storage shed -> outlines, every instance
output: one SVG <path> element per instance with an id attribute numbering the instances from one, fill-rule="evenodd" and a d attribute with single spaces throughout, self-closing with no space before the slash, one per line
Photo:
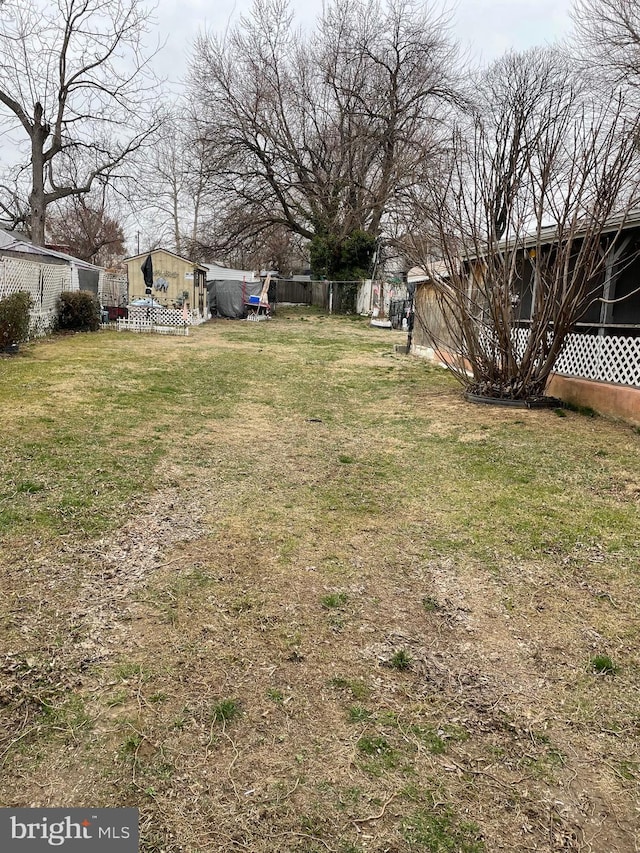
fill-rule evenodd
<path id="1" fill-rule="evenodd" d="M 147 257 L 151 255 L 153 271 L 152 297 L 165 308 L 181 308 L 185 305 L 190 309 L 198 311 L 201 316 L 205 317 L 207 313 L 206 288 L 207 270 L 205 266 L 162 248 L 139 254 L 126 259 L 129 294 L 130 303 L 145 296 L 145 284 L 141 267 Z"/>

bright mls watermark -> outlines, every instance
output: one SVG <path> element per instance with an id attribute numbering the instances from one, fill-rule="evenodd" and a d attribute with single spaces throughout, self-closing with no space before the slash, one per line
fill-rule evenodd
<path id="1" fill-rule="evenodd" d="M 0 808 L 0 852 L 5 853 L 38 853 L 58 848 L 68 853 L 139 853 L 139 816 L 137 808 L 100 808 L 96 809 L 72 808 L 68 809 L 60 808 Z"/>

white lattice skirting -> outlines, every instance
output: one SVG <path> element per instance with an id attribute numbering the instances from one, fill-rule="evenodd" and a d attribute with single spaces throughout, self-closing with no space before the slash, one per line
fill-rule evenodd
<path id="1" fill-rule="evenodd" d="M 0 259 L 0 299 L 20 291 L 29 293 L 32 301 L 30 332 L 30 337 L 37 337 L 48 333 L 54 325 L 56 314 L 56 302 L 61 292 L 73 289 L 71 270 L 67 265 L 44 264 L 6 257 Z"/>
<path id="2" fill-rule="evenodd" d="M 192 310 L 185 312 L 181 309 L 159 308 L 148 308 L 144 306 L 128 306 L 128 312 L 129 320 L 151 322 L 159 326 L 171 326 L 182 327 L 186 324 L 191 326 L 198 325 L 205 322 L 205 318 L 200 315 L 198 311 Z"/>
<path id="3" fill-rule="evenodd" d="M 568 338 L 555 366 L 555 372 L 562 375 L 631 386 L 640 388 L 640 337 L 598 336 L 572 334 Z"/>
<path id="4" fill-rule="evenodd" d="M 568 336 L 554 367 L 554 372 L 563 376 L 592 380 L 635 387 L 640 387 L 640 337 L 604 336 L 580 334 L 573 333 Z M 520 329 L 516 331 L 517 339 L 517 351 L 523 353 L 529 333 L 527 329 Z"/>

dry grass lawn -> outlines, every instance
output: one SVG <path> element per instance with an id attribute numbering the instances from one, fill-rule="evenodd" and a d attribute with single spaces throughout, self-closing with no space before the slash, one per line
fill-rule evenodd
<path id="1" fill-rule="evenodd" d="M 247 851 L 254 853 L 474 853 L 498 851 L 577 851 L 631 853 L 640 848 L 638 579 L 640 566 L 640 433 L 631 427 L 571 411 L 497 409 L 469 405 L 447 373 L 393 352 L 402 334 L 369 328 L 364 321 L 291 311 L 262 324 L 213 321 L 183 340 L 109 333 L 54 338 L 27 346 L 19 357 L 0 359 L 2 426 L 0 464 L 0 804 L 6 806 L 139 806 L 143 853 Z"/>

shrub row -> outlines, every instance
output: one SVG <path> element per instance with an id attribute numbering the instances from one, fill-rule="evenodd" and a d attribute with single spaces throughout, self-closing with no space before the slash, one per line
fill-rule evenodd
<path id="1" fill-rule="evenodd" d="M 100 323 L 100 308 L 97 298 L 91 293 L 84 291 L 68 291 L 60 294 L 57 305 L 56 325 L 59 330 L 90 331 L 98 330 Z M 27 292 L 19 292 L 0 299 L 0 350 L 27 339 L 29 333 L 31 298 Z"/>

